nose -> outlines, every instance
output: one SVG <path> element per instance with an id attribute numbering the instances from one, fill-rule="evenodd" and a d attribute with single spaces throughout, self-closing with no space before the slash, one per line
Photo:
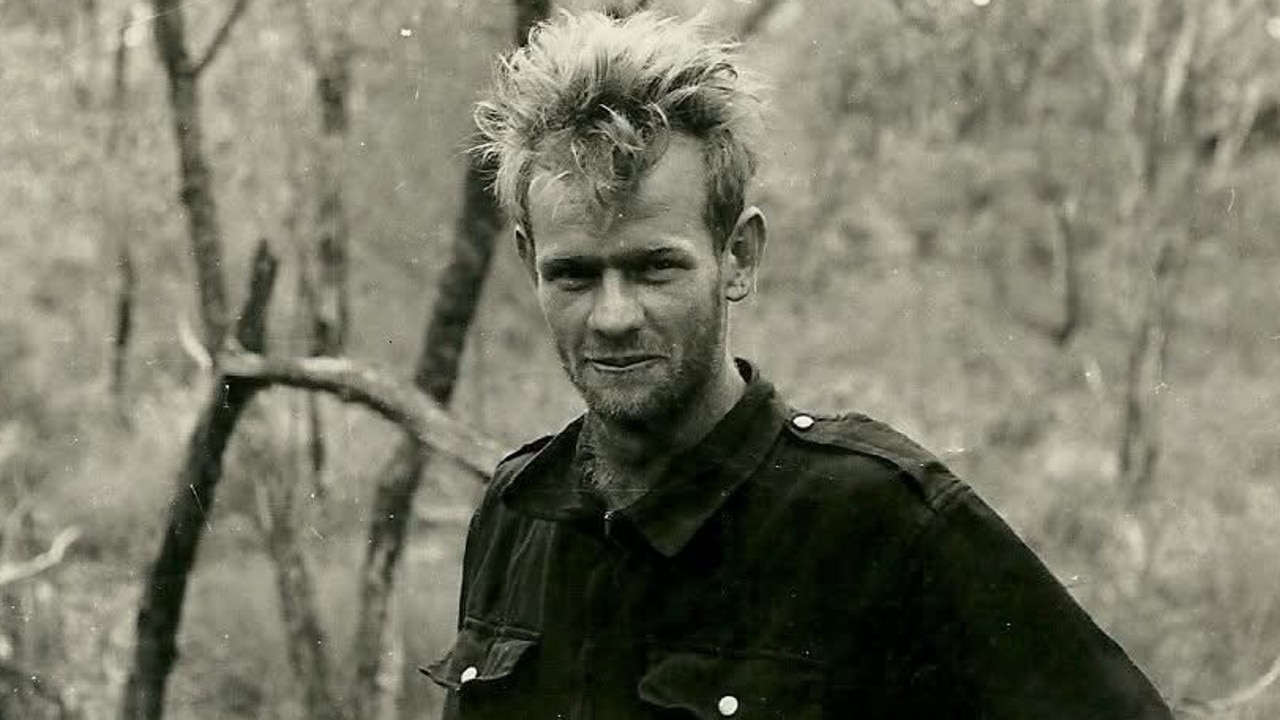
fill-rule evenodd
<path id="1" fill-rule="evenodd" d="M 588 319 L 588 326 L 591 331 L 608 336 L 621 336 L 637 330 L 641 325 L 643 317 L 643 310 L 634 293 L 634 289 L 620 272 L 606 271 L 603 275 L 594 295 L 592 309 Z"/>

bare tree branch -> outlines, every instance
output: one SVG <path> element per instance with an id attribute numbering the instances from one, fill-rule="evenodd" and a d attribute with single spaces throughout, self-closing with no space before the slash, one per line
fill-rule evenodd
<path id="1" fill-rule="evenodd" d="M 291 463 L 279 462 L 276 466 L 266 470 L 254 485 L 257 502 L 256 519 L 273 563 L 289 662 L 298 682 L 302 685 L 307 717 L 317 720 L 344 720 L 349 717 L 333 677 L 328 638 L 322 627 L 316 607 L 316 590 L 312 572 L 297 534 L 296 499 L 302 487 L 295 475 L 285 469 Z"/>
<path id="2" fill-rule="evenodd" d="M 35 577 L 53 568 L 62 562 L 67 550 L 76 540 L 79 536 L 79 530 L 75 528 L 66 528 L 53 541 L 48 550 L 28 560 L 17 563 L 0 565 L 0 588 Z"/>
<path id="3" fill-rule="evenodd" d="M 505 219 L 490 188 L 492 167 L 472 155 L 463 180 L 463 201 L 448 261 L 445 265 L 414 376 L 414 384 L 440 406 L 447 406 L 455 388 L 468 331 L 475 316 L 497 238 Z M 405 438 L 377 475 L 367 547 L 361 571 L 359 615 L 351 654 L 354 671 L 354 707 L 359 717 L 373 717 L 377 710 L 377 677 L 389 671 L 384 639 L 390 626 L 390 600 L 413 512 L 412 503 L 431 455 L 420 442 Z M 516 44 L 524 46 L 533 27 L 550 17 L 552 0 L 513 0 L 515 18 L 513 37 Z M 483 462 L 486 473 L 492 472 L 496 452 Z"/>
<path id="4" fill-rule="evenodd" d="M 1172 133 L 1179 108 L 1185 97 L 1187 84 L 1191 69 L 1196 40 L 1200 30 L 1199 14 L 1192 8 L 1186 8 L 1178 34 L 1168 58 L 1163 81 L 1158 111 L 1163 132 L 1167 135 Z"/>
<path id="5" fill-rule="evenodd" d="M 1266 7 L 1266 0 L 1247 0 L 1228 18 L 1221 31 L 1205 41 L 1202 45 L 1204 52 L 1196 59 L 1195 66 L 1197 70 L 1207 67 L 1217 56 L 1219 52 L 1228 47 L 1236 47 L 1229 41 L 1238 35 L 1250 19 Z"/>
<path id="6" fill-rule="evenodd" d="M 1108 6 L 1107 0 L 1088 0 L 1088 23 L 1090 31 L 1090 46 L 1096 61 L 1104 76 L 1108 86 L 1113 93 L 1119 90 L 1124 83 L 1106 15 Z"/>
<path id="7" fill-rule="evenodd" d="M 322 56 L 319 41 L 314 22 L 308 10 L 304 0 L 290 0 L 290 4 L 293 8 L 298 18 L 304 56 L 313 67 L 319 69 L 322 63 Z"/>
<path id="8" fill-rule="evenodd" d="M 1229 169 L 1236 161 L 1257 119 L 1263 96 L 1263 78 L 1254 78 L 1245 84 L 1239 111 L 1234 119 L 1234 126 L 1224 132 L 1215 149 L 1211 163 L 1210 177 L 1215 190 L 1223 181 Z"/>
<path id="9" fill-rule="evenodd" d="M 1143 0 L 1139 8 L 1136 28 L 1130 39 L 1123 59 L 1126 73 L 1130 78 L 1134 77 L 1140 70 L 1144 62 L 1146 62 L 1157 20 L 1158 0 Z"/>
<path id="10" fill-rule="evenodd" d="M 113 352 L 111 360 L 111 376 L 110 385 L 113 395 L 118 399 L 122 398 L 125 392 L 129 349 L 131 343 L 136 299 L 136 273 L 133 254 L 128 237 L 122 234 L 117 243 L 117 251 L 118 285 L 116 289 L 115 316 L 115 330 L 113 338 Z"/>
<path id="11" fill-rule="evenodd" d="M 188 229 L 196 272 L 196 282 L 205 346 L 211 350 L 220 347 L 229 324 L 229 307 L 223 271 L 221 231 L 210 168 L 204 154 L 202 125 L 199 108 L 198 76 L 187 49 L 185 22 L 182 0 L 151 0 L 155 12 L 151 17 L 154 41 L 168 78 L 172 128 L 179 162 L 180 200 L 186 210 Z"/>
<path id="12" fill-rule="evenodd" d="M 1053 212 L 1057 230 L 1058 248 L 1062 302 L 1062 317 L 1053 332 L 1053 338 L 1060 347 L 1066 346 L 1079 328 L 1082 322 L 1083 310 L 1079 261 L 1080 245 L 1076 218 L 1078 210 L 1078 201 L 1073 197 L 1069 197 L 1056 203 Z"/>
<path id="13" fill-rule="evenodd" d="M 215 34 L 208 47 L 194 66 L 193 71 L 197 76 L 203 72 L 209 64 L 213 61 L 228 39 L 232 28 L 243 13 L 248 4 L 248 0 L 236 0 L 234 4 Z"/>
<path id="14" fill-rule="evenodd" d="M 185 316 L 179 315 L 176 322 L 177 328 L 177 337 L 179 345 L 204 373 L 210 371 L 213 366 L 212 357 L 195 333 L 190 322 Z"/>
<path id="15" fill-rule="evenodd" d="M 219 356 L 218 366 L 225 377 L 327 392 L 345 401 L 364 405 L 406 429 L 421 442 L 457 459 L 484 478 L 488 477 L 504 453 L 498 444 L 455 419 L 411 384 L 399 381 L 392 376 L 343 358 L 313 357 L 292 359 L 268 357 L 249 353 L 231 352 Z"/>

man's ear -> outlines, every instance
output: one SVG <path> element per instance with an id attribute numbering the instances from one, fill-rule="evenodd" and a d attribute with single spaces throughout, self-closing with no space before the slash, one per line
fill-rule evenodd
<path id="1" fill-rule="evenodd" d="M 516 223 L 514 229 L 518 254 L 522 262 L 534 283 L 537 285 L 536 259 L 533 239 L 530 234 L 521 223 Z"/>
<path id="2" fill-rule="evenodd" d="M 757 207 L 752 206 L 745 209 L 740 215 L 728 240 L 722 259 L 725 297 L 734 303 L 747 298 L 754 289 L 759 266 L 762 260 L 767 238 L 767 228 L 764 215 Z"/>

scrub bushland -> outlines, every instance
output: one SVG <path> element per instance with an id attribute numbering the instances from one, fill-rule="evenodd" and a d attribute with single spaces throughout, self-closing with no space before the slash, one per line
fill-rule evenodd
<path id="1" fill-rule="evenodd" d="M 1271 190 L 1280 182 L 1280 155 L 1264 134 L 1251 135 L 1220 188 L 1183 204 L 1196 234 L 1166 324 L 1169 340 L 1156 396 L 1160 454 L 1148 490 L 1133 503 L 1120 464 L 1128 365 L 1145 282 L 1140 263 L 1156 238 L 1121 234 L 1110 204 L 1127 183 L 1119 142 L 1100 116 L 1097 79 L 1074 64 L 1031 63 L 1031 40 L 984 49 L 962 34 L 966 22 L 999 22 L 996 36 L 1023 31 L 1010 14 L 945 18 L 945 54 L 918 25 L 889 42 L 896 2 L 776 9 L 745 46 L 750 63 L 773 78 L 769 144 L 755 196 L 769 218 L 771 239 L 756 298 L 737 309 L 732 341 L 798 405 L 820 412 L 854 409 L 884 419 L 924 442 L 997 507 L 1172 701 L 1223 696 L 1261 677 L 1280 651 L 1280 578 L 1268 570 L 1280 555 L 1280 441 L 1280 248 L 1269 230 L 1280 224 Z M 31 2 L 0 7 L 0 91 L 6 120 L 0 128 L 0 500 L 4 560 L 42 548 L 67 525 L 82 531 L 61 567 L 4 592 L 0 661 L 30 669 L 64 688 L 88 718 L 113 718 L 131 644 L 139 582 L 157 546 L 184 440 L 209 382 L 180 337 L 198 324 L 162 81 L 145 22 L 128 32 L 127 92 L 119 111 L 112 105 L 110 49 L 126 3 L 99 1 L 100 46 L 65 30 L 65 18 Z M 347 354 L 409 375 L 459 206 L 470 106 L 511 26 L 507 2 L 357 6 L 350 27 L 358 45 L 344 165 L 351 239 L 352 319 Z M 364 412 L 324 400 L 328 458 L 319 483 L 305 467 L 304 396 L 276 390 L 263 395 L 234 443 L 190 593 L 168 705 L 170 718 L 302 718 L 303 706 L 286 657 L 272 568 L 256 526 L 255 478 L 290 472 L 317 489 L 303 495 L 299 526 L 317 579 L 319 608 L 337 663 L 350 646 L 373 471 L 392 451 L 399 431 Z M 318 133 L 310 77 L 288 9 L 254 2 L 202 86 L 206 144 L 224 227 L 227 277 L 243 278 L 256 238 L 268 237 L 284 261 L 271 326 L 273 347 L 297 350 L 308 342 L 296 298 L 289 207 L 308 180 L 305 158 Z M 509 447 L 557 428 L 580 409 L 555 357 L 512 244 L 498 250 L 464 360 L 453 411 Z M 421 491 L 397 599 L 405 665 L 401 705 L 414 717 L 440 697 L 414 669 L 443 653 L 452 637 L 462 536 L 479 488 L 464 471 L 436 461 Z M 127 241 L 136 267 L 134 327 L 122 393 L 110 389 L 120 243 Z M 1066 311 L 1063 233 L 1070 233 L 1080 306 L 1067 340 L 1058 339 Z M 1088 24 L 1067 8 L 1039 48 L 1084 41 Z M 1280 712 L 1280 692 L 1273 688 L 1241 708 L 1239 718 L 1270 718 Z M 190 4 L 192 33 L 211 33 L 221 8 Z M 957 75 L 965 52 L 990 59 L 975 79 Z M 712 21 L 733 28 L 740 7 L 713 3 Z M 1044 91 L 1022 89 L 1019 73 L 1041 73 Z"/>

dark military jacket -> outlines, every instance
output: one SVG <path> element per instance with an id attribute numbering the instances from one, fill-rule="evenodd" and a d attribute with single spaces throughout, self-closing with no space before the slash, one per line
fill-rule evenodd
<path id="1" fill-rule="evenodd" d="M 859 414 L 816 417 L 789 409 L 756 371 L 743 364 L 748 385 L 741 400 L 701 443 L 676 461 L 667 479 L 629 506 L 609 513 L 579 479 L 574 459 L 581 418 L 557 435 L 531 443 L 503 461 L 468 531 L 457 639 L 448 655 L 424 671 L 448 690 L 446 720 L 718 718 L 812 720 L 821 718 L 922 719 L 1146 720 L 1172 717 L 1152 685 L 994 512 L 936 459 L 893 429 Z"/>

